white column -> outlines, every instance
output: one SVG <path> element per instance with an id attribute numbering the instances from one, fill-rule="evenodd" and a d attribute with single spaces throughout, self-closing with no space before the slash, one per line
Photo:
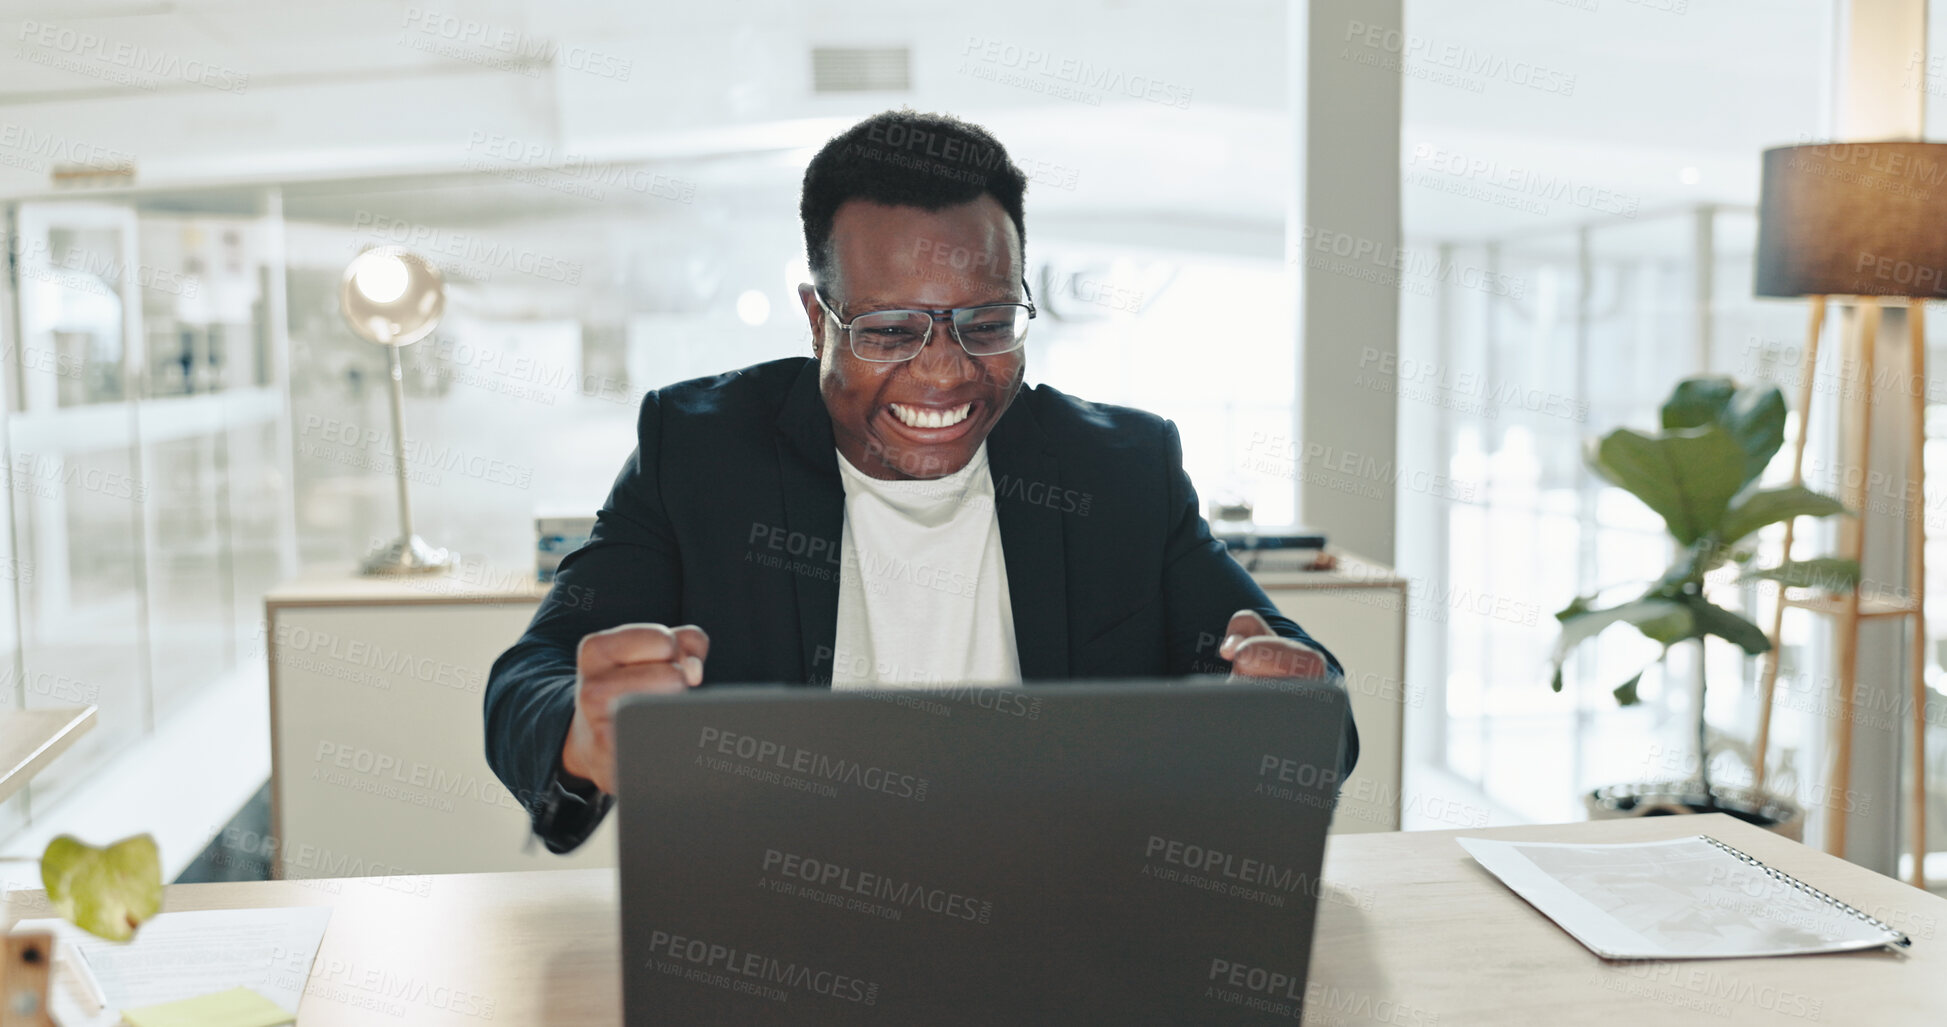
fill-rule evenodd
<path id="1" fill-rule="evenodd" d="M 299 561 L 296 512 L 295 439 L 292 430 L 292 402 L 287 284 L 288 277 L 285 215 L 281 186 L 268 186 L 259 194 L 264 253 L 264 326 L 268 339 L 267 355 L 270 384 L 280 402 L 275 426 L 276 442 L 270 460 L 282 479 L 277 498 L 275 551 L 278 559 L 277 580 L 286 580 L 297 573 Z"/>
<path id="2" fill-rule="evenodd" d="M 1894 874 L 1900 850 L 1902 741 L 1908 733 L 1897 714 L 1908 688 L 1903 617 L 1862 622 L 1855 708 L 1866 713 L 1854 724 L 1850 795 L 1816 794 L 1814 804 L 1827 816 L 1849 816 L 1846 858 L 1884 874 Z M 1844 142 L 1923 138 L 1925 76 L 1913 73 L 1916 51 L 1925 69 L 1927 0 L 1839 0 L 1833 138 Z M 1903 308 L 1887 307 L 1881 324 L 1874 359 L 1876 370 L 1897 372 L 1873 387 L 1870 468 L 1886 474 L 1894 495 L 1903 495 L 1910 424 L 1909 401 L 1898 372 L 1907 366 L 1907 320 Z M 1865 514 L 1864 580 L 1906 587 L 1905 519 L 1901 510 Z M 1857 309 L 1847 306 L 1838 330 L 1851 331 Z M 1814 772 L 1813 781 L 1827 783 L 1830 755 Z M 1843 441 L 1837 452 L 1851 451 Z M 1884 490 L 1868 492 L 1883 499 Z M 1882 501 L 1882 508 L 1901 505 Z"/>
<path id="3" fill-rule="evenodd" d="M 1298 440 L 1297 507 L 1299 520 L 1327 533 L 1331 543 L 1389 566 L 1394 558 L 1397 403 L 1393 391 L 1360 387 L 1362 360 L 1368 375 L 1381 363 L 1389 372 L 1397 355 L 1398 294 L 1392 266 L 1401 244 L 1400 195 L 1401 76 L 1394 62 L 1403 52 L 1402 0 L 1302 0 L 1288 7 L 1295 183 L 1287 230 L 1288 251 L 1297 270 L 1298 340 L 1294 437 Z"/>

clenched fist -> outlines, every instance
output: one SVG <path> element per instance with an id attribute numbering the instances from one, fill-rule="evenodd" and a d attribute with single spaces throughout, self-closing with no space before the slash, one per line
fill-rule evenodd
<path id="1" fill-rule="evenodd" d="M 1221 658 L 1232 662 L 1232 677 L 1315 678 L 1324 675 L 1327 669 L 1326 661 L 1318 651 L 1299 641 L 1278 636 L 1257 612 L 1247 609 L 1236 612 L 1229 622 L 1218 653 Z"/>
<path id="2" fill-rule="evenodd" d="M 591 781 L 605 793 L 615 793 L 615 738 L 611 707 L 616 699 L 630 693 L 676 693 L 701 684 L 709 645 L 708 635 L 695 625 L 628 624 L 582 637 L 578 648 L 575 712 L 562 752 L 562 767 L 567 773 Z"/>

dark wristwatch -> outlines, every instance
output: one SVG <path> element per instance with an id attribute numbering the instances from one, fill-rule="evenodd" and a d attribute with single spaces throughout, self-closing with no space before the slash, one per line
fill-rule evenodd
<path id="1" fill-rule="evenodd" d="M 558 758 L 547 794 L 534 814 L 534 830 L 552 853 L 564 853 L 576 848 L 590 836 L 614 803 L 614 797 L 602 791 L 592 782 L 569 773 L 562 768 Z"/>

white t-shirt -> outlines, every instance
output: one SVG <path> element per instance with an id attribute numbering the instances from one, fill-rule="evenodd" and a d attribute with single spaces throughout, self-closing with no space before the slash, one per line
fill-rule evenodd
<path id="1" fill-rule="evenodd" d="M 864 474 L 838 454 L 845 504 L 832 688 L 1020 683 L 1020 672 L 992 480 L 984 441 L 963 469 L 940 479 L 883 481 Z"/>

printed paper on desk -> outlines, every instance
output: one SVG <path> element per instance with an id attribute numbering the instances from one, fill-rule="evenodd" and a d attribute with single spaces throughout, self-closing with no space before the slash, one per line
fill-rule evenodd
<path id="1" fill-rule="evenodd" d="M 1801 884 L 1742 858 L 1701 836 L 1659 842 L 1599 845 L 1511 842 L 1474 838 L 1457 838 L 1461 846 L 1496 877 L 1599 956 L 1618 960 L 1758 957 L 1860 950 L 1905 943 L 1901 935 L 1808 893 Z"/>
<path id="2" fill-rule="evenodd" d="M 120 1023 L 120 1009 L 154 1005 L 202 996 L 242 986 L 251 988 L 284 1009 L 297 1010 L 332 911 L 329 906 L 165 912 L 147 921 L 129 943 L 108 942 L 57 919 L 24 920 L 15 930 L 49 930 L 81 951 L 109 1002 L 108 1010 L 92 1015 L 83 1012 L 89 1005 L 66 976 L 54 987 L 49 1003 L 59 1022 L 70 1027 Z"/>

